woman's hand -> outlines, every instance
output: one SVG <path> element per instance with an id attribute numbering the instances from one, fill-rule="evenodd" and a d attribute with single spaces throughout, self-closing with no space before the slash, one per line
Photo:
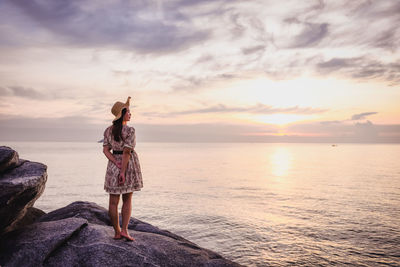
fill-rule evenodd
<path id="1" fill-rule="evenodd" d="M 123 185 L 125 182 L 125 173 L 121 172 L 120 173 L 118 179 L 118 183 L 119 185 Z"/>
<path id="2" fill-rule="evenodd" d="M 120 161 L 115 161 L 114 163 L 120 170 L 122 165 Z"/>

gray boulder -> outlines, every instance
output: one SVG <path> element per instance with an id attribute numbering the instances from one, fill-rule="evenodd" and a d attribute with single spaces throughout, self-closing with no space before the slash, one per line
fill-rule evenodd
<path id="1" fill-rule="evenodd" d="M 17 152 L 9 148 L 1 147 L 0 151 L 2 163 L 2 166 L 7 166 L 0 173 L 0 234 L 11 230 L 15 229 L 17 225 L 21 225 L 20 220 L 24 218 L 29 209 L 40 196 L 44 190 L 47 179 L 47 166 L 40 163 L 23 160 L 19 160 Z M 28 222 L 32 220 L 24 220 Z"/>
<path id="2" fill-rule="evenodd" d="M 105 225 L 110 226 L 111 224 L 108 213 L 108 210 L 100 206 L 95 203 L 90 202 L 76 201 L 65 207 L 58 209 L 47 214 L 39 218 L 40 222 L 59 220 L 72 217 L 77 217 L 85 219 L 90 223 L 94 224 Z M 166 230 L 161 230 L 158 228 L 140 220 L 131 217 L 128 225 L 128 229 L 137 231 L 153 233 L 170 237 L 178 240 L 187 241 L 183 238 Z M 120 216 L 120 222 L 122 219 Z"/>
<path id="3" fill-rule="evenodd" d="M 26 212 L 24 216 L 20 219 L 14 222 L 13 225 L 12 229 L 16 229 L 23 226 L 31 224 L 38 220 L 39 218 L 45 214 L 47 214 L 45 212 L 37 208 L 33 207 L 30 207 L 26 209 Z"/>
<path id="4" fill-rule="evenodd" d="M 75 202 L 65 207 L 41 216 L 39 220 L 32 224 L 8 233 L 1 238 L 0 245 L 0 265 L 4 267 L 11 266 L 186 266 L 240 266 L 216 253 L 200 247 L 185 239 L 168 231 L 162 230 L 147 223 L 131 218 L 129 226 L 129 232 L 136 239 L 132 242 L 112 239 L 114 233 L 108 218 L 107 210 L 93 203 L 85 202 Z"/>
<path id="5" fill-rule="evenodd" d="M 18 164 L 19 160 L 19 156 L 17 152 L 10 148 L 5 146 L 0 146 L 0 173 L 6 171 L 6 170 L 14 167 Z"/>

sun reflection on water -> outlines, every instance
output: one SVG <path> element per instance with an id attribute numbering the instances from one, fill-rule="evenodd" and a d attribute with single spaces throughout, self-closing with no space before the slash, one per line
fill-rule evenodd
<path id="1" fill-rule="evenodd" d="M 279 177 L 287 176 L 289 170 L 291 166 L 291 154 L 287 149 L 283 148 L 277 148 L 270 156 L 271 171 L 272 175 Z"/>

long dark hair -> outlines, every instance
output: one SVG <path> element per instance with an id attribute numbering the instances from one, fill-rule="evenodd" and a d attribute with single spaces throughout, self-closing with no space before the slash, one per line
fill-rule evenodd
<path id="1" fill-rule="evenodd" d="M 112 133 L 113 136 L 115 141 L 118 142 L 119 142 L 124 139 L 123 138 L 122 135 L 123 119 L 127 111 L 127 109 L 125 108 L 123 108 L 121 113 L 121 117 L 117 120 L 113 122 Z"/>

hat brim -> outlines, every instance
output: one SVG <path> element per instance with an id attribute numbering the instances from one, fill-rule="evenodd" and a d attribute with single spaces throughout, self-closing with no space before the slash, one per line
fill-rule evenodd
<path id="1" fill-rule="evenodd" d="M 119 119 L 120 119 L 122 114 L 122 110 L 126 108 L 129 108 L 129 104 L 124 104 L 126 105 L 123 105 L 118 114 L 113 120 L 113 122 L 114 122 Z"/>

